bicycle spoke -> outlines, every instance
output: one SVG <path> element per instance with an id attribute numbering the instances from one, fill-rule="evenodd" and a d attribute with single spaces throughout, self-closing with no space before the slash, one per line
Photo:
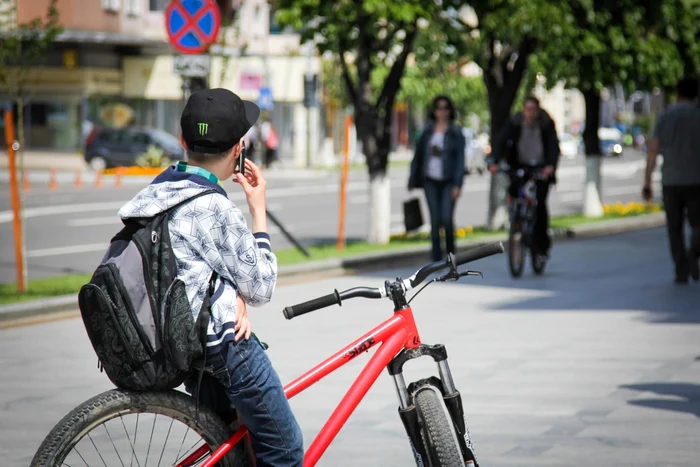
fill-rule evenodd
<path id="1" fill-rule="evenodd" d="M 102 460 L 104 466 L 107 467 L 108 467 L 101 454 L 97 448 L 89 433 L 87 435 L 101 460 Z"/>
<path id="2" fill-rule="evenodd" d="M 184 452 L 181 457 L 176 458 L 176 462 L 174 465 L 178 465 L 177 464 L 180 460 L 181 459 L 186 458 L 191 454 L 189 454 L 196 446 L 200 444 L 200 440 L 196 440 L 187 451 Z M 198 463 L 202 461 L 201 459 Z"/>
<path id="3" fill-rule="evenodd" d="M 167 439 L 169 438 L 170 432 L 171 431 L 174 420 L 172 418 L 171 421 L 166 438 L 165 442 L 164 442 L 162 451 L 159 459 L 158 466 L 159 467 L 161 467 L 160 466 L 165 449 L 165 447 L 167 443 Z"/>
<path id="4" fill-rule="evenodd" d="M 178 450 L 178 452 L 175 458 L 177 463 L 177 459 L 179 459 L 180 454 L 182 447 L 184 444 L 186 437 L 189 432 L 189 426 L 188 426 L 186 431 L 181 442 L 181 444 Z"/>
<path id="5" fill-rule="evenodd" d="M 125 425 L 123 419 L 123 418 L 120 414 L 120 419 L 126 435 L 127 439 L 129 442 L 132 452 L 132 460 L 134 455 L 136 455 L 134 446 L 132 443 Z M 138 458 L 137 460 L 137 466 L 140 467 L 140 465 L 138 462 Z"/>
<path id="6" fill-rule="evenodd" d="M 75 451 L 78 455 L 85 465 L 87 467 L 89 467 L 89 465 L 85 460 L 78 450 L 77 451 L 77 447 L 74 447 Z"/>
<path id="7" fill-rule="evenodd" d="M 137 439 L 138 427 L 140 413 L 137 413 L 135 430 L 134 439 L 134 448 L 137 443 Z M 130 467 L 132 467 L 133 466 L 134 454 L 132 454 L 132 458 L 130 462 Z M 138 458 L 137 460 L 136 458 L 138 467 L 140 467 L 140 466 L 138 462 Z"/>
<path id="8" fill-rule="evenodd" d="M 155 414 L 151 433 L 149 441 L 148 449 L 147 450 L 147 455 L 144 467 L 147 467 L 148 458 L 150 453 L 150 448 L 151 448 L 154 431 L 155 426 L 158 414 Z"/>
<path id="9" fill-rule="evenodd" d="M 117 449 L 111 436 L 111 435 L 108 430 L 105 422 L 105 424 L 102 425 L 107 433 L 108 436 L 112 444 L 119 459 L 122 466 L 122 467 L 126 467 L 125 466 Z"/>

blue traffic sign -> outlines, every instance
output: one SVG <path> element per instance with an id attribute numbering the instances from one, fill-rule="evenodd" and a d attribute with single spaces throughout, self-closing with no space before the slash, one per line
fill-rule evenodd
<path id="1" fill-rule="evenodd" d="M 266 110 L 270 111 L 274 109 L 274 103 L 271 88 L 267 87 L 261 87 L 259 96 L 257 102 L 258 107 L 262 110 Z"/>
<path id="2" fill-rule="evenodd" d="M 180 52 L 186 54 L 197 54 L 206 51 L 209 46 L 215 42 L 219 31 L 221 20 L 219 10 L 215 0 L 172 0 L 168 5 L 165 11 L 166 29 L 170 43 Z"/>

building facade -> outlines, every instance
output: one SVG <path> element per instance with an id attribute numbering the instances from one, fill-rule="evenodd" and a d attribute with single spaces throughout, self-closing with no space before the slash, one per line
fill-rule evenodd
<path id="1" fill-rule="evenodd" d="M 178 53 L 167 40 L 164 11 L 170 0 L 59 0 L 58 7 L 63 31 L 50 49 L 42 66 L 29 68 L 23 76 L 21 89 L 25 100 L 26 145 L 27 149 L 73 152 L 80 151 L 84 140 L 93 126 L 134 124 L 158 128 L 177 135 L 179 131 L 179 116 L 184 100 L 183 81 L 175 69 L 175 57 Z M 277 131 L 280 144 L 277 154 L 291 165 L 305 165 L 307 152 L 306 111 L 303 105 L 305 73 L 320 74 L 320 63 L 316 56 L 306 54 L 297 34 L 280 30 L 274 20 L 274 12 L 266 0 L 217 0 L 225 24 L 233 24 L 221 31 L 221 43 L 212 47 L 210 72 L 206 85 L 231 89 L 245 99 L 257 101 L 264 87 L 271 91 L 274 107 L 264 112 L 263 118 L 272 122 Z M 16 0 L 16 23 L 23 24 L 46 14 L 50 0 Z M 310 114 L 312 148 L 317 149 L 320 140 L 318 108 L 312 108 Z M 0 100 L 15 100 L 17 89 L 0 88 Z"/>

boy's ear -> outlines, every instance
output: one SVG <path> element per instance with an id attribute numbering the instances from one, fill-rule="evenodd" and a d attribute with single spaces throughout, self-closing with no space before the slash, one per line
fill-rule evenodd
<path id="1" fill-rule="evenodd" d="M 181 131 L 179 137 L 182 148 L 186 151 L 189 150 L 189 149 L 186 144 L 183 137 Z"/>
<path id="2" fill-rule="evenodd" d="M 242 142 L 240 141 L 235 145 L 231 149 L 236 158 L 237 157 L 238 157 L 242 151 Z"/>

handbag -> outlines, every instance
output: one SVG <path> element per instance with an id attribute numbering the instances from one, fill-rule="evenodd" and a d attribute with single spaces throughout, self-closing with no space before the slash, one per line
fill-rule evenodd
<path id="1" fill-rule="evenodd" d="M 418 229 L 423 226 L 424 222 L 422 214 L 419 198 L 415 197 L 404 202 L 403 205 L 404 221 L 405 231 L 410 232 Z"/>

